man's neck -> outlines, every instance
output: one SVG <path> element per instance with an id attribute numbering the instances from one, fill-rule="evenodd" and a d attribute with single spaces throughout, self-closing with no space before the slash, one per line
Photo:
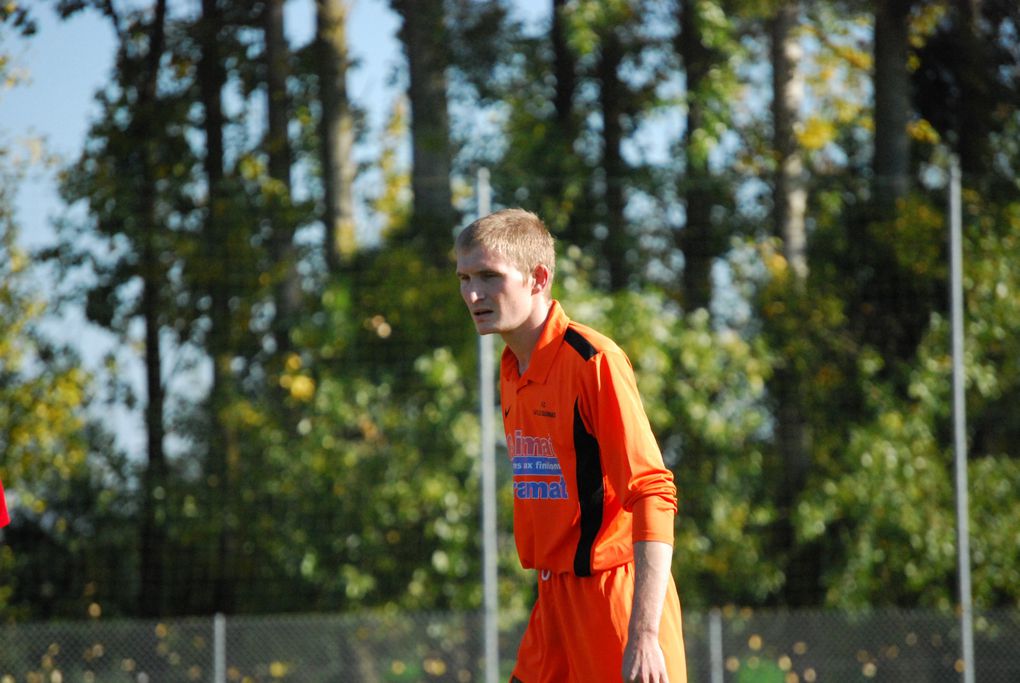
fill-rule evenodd
<path id="1" fill-rule="evenodd" d="M 552 306 L 552 300 L 543 300 L 543 305 L 537 305 L 534 311 L 525 324 L 515 330 L 502 335 L 505 342 L 517 359 L 519 375 L 523 375 L 529 366 L 531 356 L 542 333 Z"/>

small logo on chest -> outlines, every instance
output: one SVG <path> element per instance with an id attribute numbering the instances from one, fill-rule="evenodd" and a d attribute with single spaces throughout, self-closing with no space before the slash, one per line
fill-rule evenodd
<path id="1" fill-rule="evenodd" d="M 556 412 L 548 410 L 546 402 L 543 401 L 540 408 L 534 411 L 534 415 L 551 418 L 556 418 Z"/>

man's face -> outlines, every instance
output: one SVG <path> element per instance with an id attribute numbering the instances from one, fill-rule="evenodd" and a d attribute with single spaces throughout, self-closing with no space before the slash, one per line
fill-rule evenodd
<path id="1" fill-rule="evenodd" d="M 460 281 L 460 291 L 480 335 L 510 333 L 521 327 L 532 313 L 535 300 L 533 293 L 534 278 L 523 273 L 513 264 L 498 254 L 477 246 L 468 250 L 457 250 L 457 275 Z"/>

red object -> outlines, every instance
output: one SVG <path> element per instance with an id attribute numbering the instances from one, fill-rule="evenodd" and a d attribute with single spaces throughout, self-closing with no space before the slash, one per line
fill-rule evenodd
<path id="1" fill-rule="evenodd" d="M 9 524 L 10 520 L 6 505 L 2 481 L 0 481 L 0 527 L 3 527 Z"/>

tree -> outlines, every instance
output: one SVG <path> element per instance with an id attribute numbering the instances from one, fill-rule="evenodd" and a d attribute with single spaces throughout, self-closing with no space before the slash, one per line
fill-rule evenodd
<path id="1" fill-rule="evenodd" d="M 709 154 L 716 141 L 709 124 L 712 92 L 717 85 L 710 80 L 713 69 L 723 57 L 707 37 L 702 14 L 706 10 L 704 0 L 682 0 L 678 5 L 678 31 L 675 38 L 675 48 L 684 69 L 685 87 L 686 121 L 682 142 L 684 165 L 684 177 L 681 188 L 684 210 L 683 230 L 677 235 L 677 244 L 684 256 L 682 299 L 687 309 L 707 308 L 712 300 L 711 270 L 714 259 L 722 252 L 723 242 L 713 224 L 712 209 L 717 200 L 709 167 Z"/>
<path id="2" fill-rule="evenodd" d="M 66 481 L 84 466 L 87 451 L 84 436 L 85 421 L 82 409 L 92 382 L 88 374 L 60 349 L 47 342 L 37 330 L 49 303 L 31 292 L 33 286 L 30 257 L 18 245 L 10 194 L 17 182 L 17 173 L 6 165 L 11 162 L 6 150 L 0 149 L 0 176 L 4 180 L 0 195 L 0 378 L 0 452 L 4 453 L 0 466 L 0 474 L 11 500 L 13 523 L 17 526 L 21 511 L 35 515 L 46 510 L 48 501 L 45 484 L 52 477 Z"/>
<path id="3" fill-rule="evenodd" d="M 95 378 L 82 367 L 81 359 L 71 350 L 49 339 L 44 327 L 49 316 L 57 315 L 55 301 L 41 295 L 40 279 L 52 276 L 19 244 L 13 194 L 24 177 L 25 165 L 2 139 L 0 143 L 0 477 L 5 485 L 13 523 L 0 532 L 0 572 L 5 578 L 0 591 L 0 621 L 50 616 L 80 617 L 89 601 L 111 599 L 112 612 L 137 608 L 134 593 L 114 592 L 111 581 L 87 596 L 84 587 L 98 579 L 104 551 L 111 551 L 133 559 L 138 543 L 138 525 L 124 525 L 124 517 L 111 513 L 111 494 L 100 500 L 99 474 L 112 474 L 100 465 L 111 451 L 96 447 L 96 428 L 88 416 L 93 397 L 101 390 Z M 98 521 L 114 517 L 121 523 L 117 532 L 99 541 L 93 533 Z M 138 581 L 137 564 L 129 559 L 119 579 Z M 8 87 L 7 61 L 0 54 L 0 90 Z"/>
<path id="4" fill-rule="evenodd" d="M 267 205 L 270 215 L 270 251 L 275 279 L 273 290 L 274 315 L 273 336 L 277 351 L 284 355 L 291 347 L 289 332 L 300 310 L 302 295 L 300 279 L 297 270 L 297 252 L 294 243 L 295 224 L 292 195 L 291 169 L 293 156 L 289 136 L 290 115 L 287 82 L 289 74 L 290 49 L 285 38 L 283 0 L 266 0 L 262 13 L 265 50 L 267 117 L 266 146 L 268 161 Z"/>
<path id="5" fill-rule="evenodd" d="M 786 276 L 787 302 L 793 309 L 796 305 L 793 299 L 803 298 L 808 271 L 806 221 L 807 193 L 802 155 L 796 135 L 796 129 L 804 93 L 803 79 L 796 69 L 802 55 L 797 32 L 800 8 L 798 2 L 781 2 L 769 22 L 773 91 L 771 104 L 775 167 L 773 189 L 773 233 L 779 239 L 788 272 Z M 778 545 L 790 555 L 784 592 L 792 604 L 802 601 L 811 604 L 816 579 L 813 564 L 817 554 L 813 548 L 798 549 L 792 521 L 793 511 L 805 487 L 811 464 L 811 448 L 807 423 L 801 403 L 804 398 L 796 360 L 785 356 L 779 361 L 770 388 L 774 400 L 775 438 L 782 474 L 776 502 L 779 511 Z"/>
<path id="6" fill-rule="evenodd" d="M 807 194 L 805 172 L 802 154 L 795 136 L 804 94 L 803 76 L 798 73 L 797 66 L 803 55 L 796 33 L 799 10 L 799 2 L 784 2 L 779 5 L 770 23 L 773 82 L 772 105 L 773 143 L 776 160 L 775 182 L 773 186 L 774 234 L 782 239 L 784 255 L 792 270 L 795 278 L 802 281 L 806 276 L 808 267 L 806 226 Z"/>
<path id="7" fill-rule="evenodd" d="M 142 214 L 149 223 L 142 250 L 142 275 L 143 283 L 142 306 L 145 325 L 146 355 L 146 384 L 148 392 L 146 411 L 148 465 L 143 479 L 144 501 L 141 535 L 141 578 L 140 613 L 146 616 L 157 616 L 163 612 L 163 585 L 162 569 L 166 561 L 165 500 L 168 483 L 166 457 L 164 450 L 164 394 L 158 294 L 164 275 L 160 270 L 155 246 L 158 216 L 156 208 L 156 158 L 150 147 L 155 137 L 155 110 L 158 105 L 157 90 L 165 44 L 166 0 L 157 0 L 154 10 L 145 69 L 137 103 L 136 133 L 133 137 L 140 142 L 144 157 L 138 165 L 142 174 L 139 201 Z"/>
<path id="8" fill-rule="evenodd" d="M 457 221 L 452 199 L 451 182 L 452 149 L 448 108 L 446 69 L 448 65 L 444 2 L 440 0 L 417 2 L 410 0 L 391 0 L 392 8 L 404 19 L 399 34 L 407 60 L 411 117 L 413 212 L 411 222 L 412 238 L 419 243 L 434 265 L 447 267 L 453 229 Z"/>
<path id="9" fill-rule="evenodd" d="M 874 201 L 880 217 L 889 217 L 895 209 L 897 200 L 903 199 L 910 188 L 910 143 L 907 126 L 912 111 L 910 81 L 908 68 L 909 44 L 909 32 L 908 17 L 914 0 L 874 0 L 874 125 L 873 188 Z"/>
<path id="10" fill-rule="evenodd" d="M 567 242 L 599 253 L 597 276 L 601 285 L 612 292 L 634 286 L 647 275 L 639 265 L 639 249 L 645 226 L 627 214 L 634 195 L 653 192 L 655 182 L 651 164 L 644 159 L 627 159 L 627 145 L 641 133 L 642 125 L 655 114 L 662 102 L 656 92 L 668 79 L 668 46 L 661 28 L 661 8 L 654 3 L 629 0 L 614 3 L 588 2 L 554 4 L 549 39 L 553 63 L 541 65 L 554 77 L 555 89 L 535 92 L 537 109 L 543 116 L 539 128 L 541 140 L 524 144 L 538 144 L 551 158 L 540 160 L 545 173 L 542 196 L 551 191 L 562 195 L 549 197 L 553 210 L 552 229 Z M 573 193 L 587 198 L 588 207 L 578 205 Z"/>
<path id="11" fill-rule="evenodd" d="M 70 203 L 84 199 L 96 219 L 91 231 L 111 243 L 123 238 L 131 247 L 127 253 L 114 250 L 112 259 L 97 257 L 96 252 L 78 241 L 77 227 L 67 224 L 60 227 L 61 243 L 48 255 L 58 258 L 66 271 L 87 262 L 96 276 L 96 284 L 82 287 L 89 319 L 127 339 L 132 320 L 141 320 L 144 330 L 146 466 L 142 475 L 139 580 L 139 612 L 149 616 L 161 614 L 165 605 L 162 574 L 166 556 L 166 498 L 169 485 L 165 447 L 163 355 L 162 331 L 174 323 L 166 305 L 168 270 L 167 208 L 181 180 L 167 172 L 169 161 L 187 147 L 182 138 L 168 132 L 168 121 L 181 112 L 159 90 L 162 61 L 166 48 L 166 1 L 157 0 L 150 15 L 142 12 L 122 17 L 111 4 L 102 6 L 118 34 L 116 91 L 103 102 L 110 120 L 95 124 L 90 134 L 94 145 L 83 153 L 75 173 L 66 175 L 61 194 Z M 129 295 L 135 278 L 141 281 L 140 295 Z M 168 192 L 158 190 L 159 183 L 172 189 Z M 145 36 L 144 42 L 136 40 L 137 35 Z"/>
<path id="12" fill-rule="evenodd" d="M 824 444 L 818 457 L 829 464 L 828 472 L 807 492 L 797 512 L 797 525 L 806 540 L 825 540 L 835 561 L 830 563 L 825 574 L 827 604 L 851 609 L 866 605 L 927 605 L 948 608 L 954 604 L 956 555 L 952 473 L 950 325 L 945 315 L 933 312 L 910 372 L 908 395 L 879 375 L 883 359 L 874 349 L 864 349 L 858 358 L 870 390 L 864 393 L 871 419 L 851 425 L 846 438 Z M 1020 322 L 1016 300 L 998 294 L 1012 287 L 1017 275 L 1009 264 L 1015 259 L 1020 231 L 1020 207 L 1013 201 L 996 208 L 974 197 L 966 203 L 964 248 L 967 258 L 965 339 L 969 436 L 969 469 L 975 597 L 979 607 L 1016 606 L 1017 572 L 1008 565 L 1015 560 L 1016 545 L 1001 536 L 1002 530 L 1016 528 L 1018 507 L 1002 497 L 1005 488 L 1017 484 L 1016 459 L 1002 450 L 1016 424 L 1002 419 L 1006 406 L 1014 403 L 1018 394 L 1017 365 L 1003 358 L 1003 340 L 1011 337 Z M 944 228 L 943 218 L 914 207 L 914 212 L 934 228 Z M 910 255 L 934 263 L 940 254 Z"/>
<path id="13" fill-rule="evenodd" d="M 912 85 L 919 115 L 937 131 L 939 139 L 950 145 L 960 159 L 962 173 L 967 184 L 977 184 L 990 190 L 1002 182 L 992 182 L 1002 173 L 1001 164 L 995 162 L 997 142 L 1002 139 L 1011 116 L 1015 115 L 1020 96 L 1016 80 L 1009 77 L 1020 62 L 1020 48 L 1013 36 L 1020 21 L 1020 7 L 1007 0 L 953 0 L 942 13 L 932 34 L 917 51 L 918 65 L 912 72 Z"/>
<path id="14" fill-rule="evenodd" d="M 236 548 L 240 511 L 235 497 L 241 448 L 234 412 L 239 390 L 237 359 L 250 364 L 259 326 L 250 323 L 260 285 L 259 258 L 268 263 L 266 243 L 249 211 L 259 196 L 227 174 L 221 92 L 226 81 L 225 58 L 236 46 L 226 28 L 228 18 L 240 25 L 249 15 L 226 15 L 220 2 L 206 0 L 196 26 L 183 19 L 164 28 L 166 5 L 111 18 L 120 29 L 121 49 L 111 85 L 98 96 L 104 112 L 91 128 L 85 152 L 64 177 L 62 192 L 67 203 L 81 202 L 88 212 L 83 219 L 67 219 L 60 224 L 60 244 L 51 252 L 67 271 L 92 270 L 77 296 L 84 299 L 89 319 L 114 332 L 125 349 L 134 347 L 134 320 L 144 322 L 148 387 L 148 470 L 142 478 L 149 500 L 142 505 L 139 613 L 157 615 L 191 606 L 196 610 L 231 609 L 237 576 Z M 164 595 L 180 572 L 166 560 L 173 553 L 195 552 L 189 542 L 204 545 L 192 571 L 203 576 L 202 590 L 194 589 L 187 598 Z M 191 383 L 201 385 L 198 354 L 209 360 L 212 378 L 207 397 L 173 395 L 166 367 L 171 361 Z M 175 504 L 190 500 L 192 508 L 201 503 L 206 522 L 181 534 Z M 163 449 L 167 424 L 189 446 L 184 452 L 186 467 L 172 462 Z M 202 113 L 203 150 L 194 151 L 196 109 Z M 237 163 L 253 166 L 248 155 Z"/>
<path id="15" fill-rule="evenodd" d="M 241 585 L 242 546 L 246 519 L 241 504 L 243 438 L 240 432 L 244 425 L 236 414 L 242 386 L 236 358 L 250 363 L 258 346 L 247 324 L 259 289 L 260 252 L 254 239 L 258 222 L 247 214 L 255 205 L 272 213 L 272 202 L 263 202 L 267 183 L 257 164 L 248 155 L 239 160 L 237 172 L 226 164 L 225 132 L 229 121 L 223 113 L 223 94 L 228 78 L 226 63 L 234 44 L 230 30 L 249 18 L 243 11 L 235 16 L 217 0 L 203 0 L 196 35 L 198 62 L 196 72 L 202 112 L 202 131 L 205 136 L 205 155 L 202 163 L 206 192 L 197 201 L 201 209 L 199 241 L 203 249 L 190 260 L 189 271 L 196 293 L 206 307 L 197 314 L 207 323 L 202 345 L 211 365 L 212 377 L 205 403 L 204 424 L 198 427 L 205 458 L 202 471 L 207 484 L 206 503 L 214 524 L 204 542 L 214 544 L 209 581 L 211 590 L 206 609 L 228 613 L 237 610 L 237 593 Z M 270 283 L 277 283 L 275 266 L 279 251 L 279 229 L 287 230 L 276 222 L 269 226 L 269 233 L 260 235 L 270 256 L 261 260 L 261 272 L 268 272 Z M 278 148 L 272 158 L 275 172 L 283 172 Z M 244 188 L 241 177 L 247 171 L 256 188 Z M 279 180 L 269 175 L 268 186 L 277 188 Z M 266 88 L 272 99 L 281 97 L 278 91 Z M 277 330 L 271 325 L 265 332 L 271 333 Z"/>
<path id="16" fill-rule="evenodd" d="M 556 83 L 552 98 L 555 113 L 548 140 L 549 156 L 540 167 L 548 169 L 546 183 L 542 186 L 545 203 L 556 209 L 543 211 L 547 223 L 560 238 L 571 244 L 583 244 L 591 239 L 590 230 L 586 231 L 582 225 L 583 209 L 576 205 L 580 186 L 577 180 L 578 168 L 585 165 L 575 149 L 580 132 L 579 117 L 575 104 L 581 79 L 578 54 L 570 39 L 570 6 L 567 0 L 553 0 L 548 38 L 552 54 L 551 71 Z"/>
<path id="17" fill-rule="evenodd" d="M 323 221 L 326 231 L 326 258 L 331 272 L 337 272 L 343 264 L 349 262 L 356 249 L 353 184 L 355 177 L 353 154 L 354 126 L 352 108 L 347 91 L 347 73 L 349 66 L 346 29 L 348 6 L 346 0 L 316 0 L 316 41 L 318 56 L 318 74 L 321 109 L 320 132 L 321 159 L 324 193 Z"/>
<path id="18" fill-rule="evenodd" d="M 552 0 L 552 12 L 550 25 L 549 38 L 553 54 L 553 73 L 555 77 L 555 92 L 553 101 L 556 115 L 556 121 L 562 140 L 574 141 L 576 125 L 573 102 L 577 88 L 576 58 L 570 46 L 568 33 L 567 0 Z"/>
<path id="19" fill-rule="evenodd" d="M 625 90 L 620 75 L 624 54 L 621 40 L 613 28 L 608 27 L 602 37 L 596 70 L 599 84 L 599 105 L 602 117 L 602 165 L 605 187 L 604 196 L 606 237 L 604 241 L 609 285 L 611 289 L 623 289 L 628 283 L 628 257 L 631 241 L 627 234 L 624 185 L 627 169 L 622 154 L 623 130 L 622 125 L 623 109 L 625 105 Z"/>
<path id="20" fill-rule="evenodd" d="M 210 327 L 206 344 L 212 367 L 212 382 L 207 400 L 209 409 L 207 476 L 215 493 L 210 499 L 218 527 L 216 557 L 213 569 L 211 608 L 223 612 L 232 612 L 235 608 L 235 593 L 238 565 L 238 517 L 236 504 L 240 451 L 236 434 L 229 418 L 230 402 L 236 394 L 230 364 L 237 350 L 234 319 L 230 306 L 239 285 L 233 260 L 239 255 L 231 252 L 231 246 L 239 246 L 231 208 L 232 198 L 226 179 L 222 95 L 227 80 L 221 43 L 225 20 L 218 0 L 203 0 L 198 27 L 198 44 L 200 52 L 197 74 L 203 115 L 202 126 L 205 137 L 205 154 L 203 165 L 207 190 L 202 227 L 203 243 L 208 246 L 209 260 L 195 264 L 199 290 L 208 297 Z"/>
<path id="21" fill-rule="evenodd" d="M 293 50 L 283 40 L 279 1 L 204 0 L 192 15 L 152 2 L 131 13 L 115 2 L 66 0 L 59 6 L 103 11 L 117 27 L 122 49 L 81 156 L 62 176 L 62 195 L 77 208 L 59 222 L 60 292 L 121 341 L 121 353 L 151 371 L 146 399 L 150 440 L 165 444 L 162 473 L 148 454 L 130 459 L 81 416 L 83 397 L 96 390 L 73 357 L 29 333 L 38 311 L 15 249 L 0 255 L 0 476 L 11 477 L 20 521 L 10 531 L 34 552 L 0 557 L 15 580 L 0 591 L 5 616 L 68 616 L 100 600 L 105 614 L 247 612 L 366 608 L 475 609 L 479 605 L 473 336 L 446 260 L 455 216 L 451 195 L 420 188 L 490 166 L 497 204 L 522 204 L 541 212 L 560 240 L 556 294 L 570 313 L 617 338 L 634 363 L 646 409 L 680 490 L 675 566 L 687 605 L 951 605 L 953 571 L 942 198 L 932 168 L 967 127 L 976 152 L 967 203 L 968 334 L 976 592 L 981 606 L 1014 605 L 1018 597 L 1016 423 L 1011 412 L 1020 397 L 1014 338 L 1020 337 L 1016 298 L 1018 111 L 1009 69 L 1018 64 L 1016 3 L 911 3 L 901 25 L 882 17 L 872 44 L 876 1 L 799 3 L 728 0 L 553 2 L 550 24 L 530 33 L 502 0 L 399 3 L 410 89 L 396 104 L 376 160 L 382 182 L 365 204 L 382 233 L 373 246 L 352 244 L 350 143 L 355 105 L 344 92 L 346 2 L 319 0 L 316 42 Z M 529 602 L 527 582 L 508 554 L 501 597 L 517 608 Z M 293 238 L 321 218 L 330 231 L 324 251 Z M 288 314 L 279 287 L 295 266 L 303 294 Z M 116 367 L 100 372 L 126 404 L 132 400 Z M 905 192 L 879 186 L 879 165 L 905 181 Z M 986 111 L 940 96 L 969 88 Z M 317 196 L 320 169 L 324 214 L 294 196 Z M 141 584 L 159 581 L 165 592 L 142 599 Z M 916 89 L 894 90 L 905 71 Z M 401 161 L 409 137 L 415 168 Z M 171 556 L 157 579 L 150 563 Z"/>

